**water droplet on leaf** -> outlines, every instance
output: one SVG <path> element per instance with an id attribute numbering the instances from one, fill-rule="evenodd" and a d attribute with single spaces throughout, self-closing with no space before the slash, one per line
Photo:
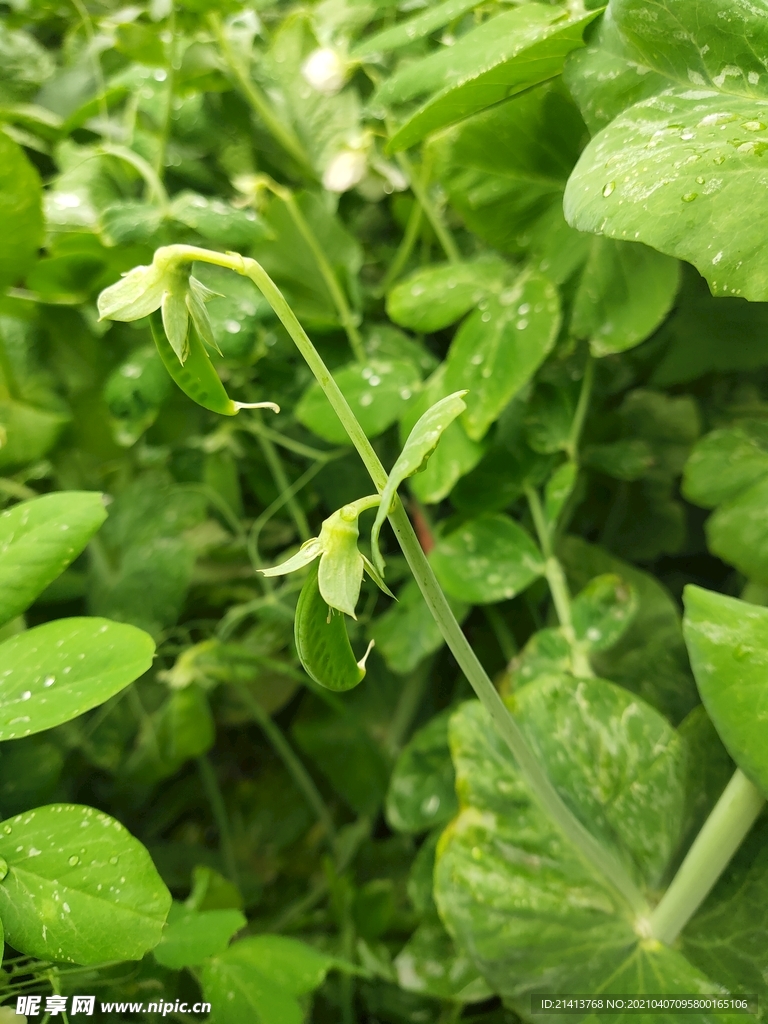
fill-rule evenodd
<path id="1" fill-rule="evenodd" d="M 603 197 L 607 198 L 614 192 L 616 185 L 615 180 L 606 184 L 603 189 L 602 192 Z"/>

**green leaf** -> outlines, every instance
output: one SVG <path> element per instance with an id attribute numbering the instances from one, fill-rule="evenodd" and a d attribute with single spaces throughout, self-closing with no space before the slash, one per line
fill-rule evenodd
<path id="1" fill-rule="evenodd" d="M 25 610 L 34 600 L 82 551 L 107 517 L 102 496 L 99 492 L 60 492 L 22 502 L 0 513 L 0 624 L 7 622 Z"/>
<path id="2" fill-rule="evenodd" d="M 370 636 L 375 642 L 375 649 L 384 659 L 388 667 L 394 672 L 405 675 L 413 671 L 422 660 L 442 648 L 445 641 L 427 605 L 415 580 L 409 580 L 398 592 L 397 598 L 384 613 L 375 619 L 370 628 Z M 466 615 L 468 608 L 466 604 L 449 598 L 454 615 L 461 621 Z"/>
<path id="3" fill-rule="evenodd" d="M 556 287 L 541 274 L 529 270 L 522 273 L 511 287 L 482 301 L 477 310 L 467 318 L 456 333 L 448 354 L 445 384 L 450 391 L 468 388 L 467 409 L 461 420 L 471 439 L 480 440 L 511 399 L 530 379 L 553 347 L 560 325 L 560 305 Z"/>
<path id="4" fill-rule="evenodd" d="M 749 578 L 761 582 L 768 582 L 768 478 L 764 478 L 718 507 L 706 524 L 707 545 L 712 553 L 733 565 Z"/>
<path id="5" fill-rule="evenodd" d="M 502 283 L 511 271 L 509 265 L 495 257 L 485 256 L 471 262 L 439 264 L 421 268 L 394 286 L 387 296 L 387 314 L 395 323 L 421 333 L 435 332 L 451 325 L 473 308 L 490 292 L 500 292 Z"/>
<path id="6" fill-rule="evenodd" d="M 374 99 L 374 104 L 398 104 L 431 93 L 430 98 L 399 127 L 389 145 L 395 150 L 409 148 L 431 132 L 464 119 L 517 93 L 559 74 L 568 53 L 582 45 L 582 31 L 598 14 L 576 9 L 572 13 L 533 2 L 490 19 L 464 35 L 451 47 L 435 52 L 418 62 L 407 64 L 383 85 Z"/>
<path id="7" fill-rule="evenodd" d="M 4 443 L 0 450 L 0 471 L 18 467 L 40 459 L 53 447 L 69 417 L 62 413 L 38 408 L 25 402 L 8 400 L 0 402 L 0 436 L 4 435 Z M 3 266 L 0 262 L 0 274 Z"/>
<path id="8" fill-rule="evenodd" d="M 493 992 L 480 976 L 469 956 L 457 949 L 436 915 L 421 923 L 395 959 L 398 983 L 405 990 L 425 994 L 434 998 L 462 1003 L 480 1002 L 491 997 Z"/>
<path id="9" fill-rule="evenodd" d="M 582 641 L 595 651 L 607 650 L 614 646 L 629 626 L 638 610 L 638 595 L 633 587 L 614 574 L 606 574 L 594 578 L 575 598 L 572 605 L 572 618 L 574 631 L 578 640 Z"/>
<path id="10" fill-rule="evenodd" d="M 97 618 L 69 618 L 47 623 L 17 635 L 0 644 L 0 664 L 4 665 L 0 683 L 0 740 L 6 740 L 29 735 L 61 724 L 104 702 L 148 670 L 154 657 L 154 643 L 149 636 L 134 627 Z"/>
<path id="11" fill-rule="evenodd" d="M 735 498 L 744 491 L 768 476 L 768 426 L 761 421 L 743 421 L 736 427 L 714 430 L 697 443 L 686 462 L 681 489 L 687 499 L 705 508 L 713 508 L 722 503 Z"/>
<path id="12" fill-rule="evenodd" d="M 617 575 L 636 592 L 638 601 L 637 612 L 619 641 L 608 651 L 596 652 L 591 659 L 598 674 L 621 684 L 667 715 L 676 724 L 700 702 L 691 676 L 677 604 L 667 590 L 656 578 L 600 548 L 576 537 L 566 537 L 558 545 L 557 554 L 565 566 L 569 582 L 576 593 L 586 587 L 593 578 L 607 573 Z"/>
<path id="13" fill-rule="evenodd" d="M 558 78 L 474 116 L 435 137 L 429 147 L 435 157 L 436 173 L 452 204 L 470 230 L 497 249 L 517 255 L 530 252 L 533 265 L 548 274 L 557 284 L 567 280 L 586 258 L 591 239 L 567 226 L 562 211 L 562 197 L 566 182 L 583 146 L 586 130 L 579 112 Z"/>
<path id="14" fill-rule="evenodd" d="M 654 454 L 650 446 L 645 440 L 639 438 L 629 439 L 602 444 L 586 445 L 580 454 L 581 460 L 586 466 L 619 480 L 630 482 L 646 477 L 655 464 Z"/>
<path id="15" fill-rule="evenodd" d="M 529 993 L 541 990 L 543 977 L 547 991 L 634 992 L 704 992 L 718 989 L 675 950 L 637 938 L 630 914 L 589 870 L 527 793 L 514 762 L 478 702 L 464 703 L 451 719 L 450 736 L 462 812 L 441 838 L 435 872 L 435 898 L 448 930 L 476 964 L 493 989 L 525 1015 L 530 1010 Z M 574 681 L 551 676 L 534 681 L 520 690 L 511 703 L 516 717 L 561 794 L 585 825 L 621 858 L 640 883 L 654 890 L 679 842 L 684 794 L 685 750 L 675 732 L 661 716 L 628 692 L 600 679 Z"/>
<path id="16" fill-rule="evenodd" d="M 247 920 L 239 910 L 232 909 L 210 910 L 200 912 L 192 911 L 178 905 L 174 905 L 160 941 L 152 953 L 159 964 L 174 970 L 201 964 L 208 958 L 223 953 L 234 934 L 246 926 Z"/>
<path id="17" fill-rule="evenodd" d="M 4 132 L 0 132 L 0 221 L 3 225 L 3 244 L 0 253 L 0 288 L 19 282 L 33 263 L 43 240 L 42 188 L 39 175 L 27 158 L 22 148 Z"/>
<path id="18" fill-rule="evenodd" d="M 384 564 L 379 548 L 379 533 L 388 515 L 400 484 L 409 477 L 422 471 L 438 445 L 443 433 L 466 408 L 464 400 L 465 391 L 459 391 L 438 401 L 421 416 L 411 430 L 401 452 L 388 476 L 386 484 L 381 494 L 381 500 L 371 532 L 371 547 L 374 564 L 383 574 Z"/>
<path id="19" fill-rule="evenodd" d="M 259 1024 L 303 1024 L 304 1012 L 297 998 L 311 992 L 321 984 L 330 968 L 337 965 L 337 961 L 296 940 L 276 935 L 249 936 L 236 943 L 224 952 L 208 961 L 203 968 L 202 983 L 205 998 L 212 1003 L 211 1024 L 240 1024 L 247 1020 Z"/>
<path id="20" fill-rule="evenodd" d="M 419 500 L 427 504 L 439 502 L 450 493 L 457 481 L 474 467 L 484 454 L 482 445 L 470 439 L 460 421 L 453 421 L 445 430 L 438 445 L 422 471 L 410 479 L 409 488 Z M 443 362 L 426 383 L 422 390 L 408 406 L 400 419 L 400 438 L 403 445 L 418 421 L 436 403 L 449 395 L 445 382 L 446 366 Z"/>
<path id="21" fill-rule="evenodd" d="M 685 611 L 684 632 L 692 667 L 703 703 L 726 748 L 738 766 L 764 793 L 768 793 L 768 749 L 765 742 L 765 717 L 768 713 L 768 690 L 765 679 L 768 662 L 768 609 L 689 585 L 684 590 Z"/>
<path id="22" fill-rule="evenodd" d="M 390 779 L 386 805 L 386 814 L 389 825 L 397 831 L 419 833 L 449 821 L 456 814 L 457 804 L 454 790 L 455 776 L 448 746 L 448 722 L 451 712 L 447 711 L 438 715 L 414 734 L 399 755 Z"/>
<path id="23" fill-rule="evenodd" d="M 183 191 L 174 196 L 168 212 L 175 220 L 193 229 L 205 239 L 236 248 L 246 248 L 256 242 L 270 237 L 271 233 L 261 219 L 252 209 L 239 210 L 218 198 L 212 199 L 190 191 Z"/>
<path id="24" fill-rule="evenodd" d="M 407 403 L 420 388 L 420 374 L 412 362 L 401 360 L 371 360 L 368 364 L 350 363 L 334 374 L 336 382 L 369 438 L 378 436 L 400 417 Z M 350 444 L 348 436 L 320 386 L 315 381 L 302 397 L 295 411 L 296 418 L 316 435 L 333 444 Z"/>
<path id="25" fill-rule="evenodd" d="M 533 541 L 523 528 L 509 516 L 498 514 L 478 517 L 438 541 L 429 558 L 439 581 L 447 593 L 457 599 L 476 604 L 493 603 L 511 598 L 526 588 L 544 572 L 543 557 Z"/>
<path id="26" fill-rule="evenodd" d="M 610 239 L 595 238 L 577 290 L 571 321 L 571 331 L 576 337 L 589 339 L 592 355 L 600 357 L 632 348 L 650 336 L 661 324 L 669 312 L 680 284 L 680 266 L 677 261 L 636 243 L 617 242 Z"/>
<path id="27" fill-rule="evenodd" d="M 215 724 L 205 693 L 194 683 L 171 694 L 158 711 L 144 720 L 137 745 L 124 766 L 127 777 L 134 783 L 152 784 L 175 773 L 188 760 L 205 754 L 215 743 Z"/>
<path id="28" fill-rule="evenodd" d="M 350 56 L 354 61 L 384 53 L 409 44 L 428 35 L 458 18 L 478 5 L 478 0 L 445 0 L 390 28 L 385 29 L 366 38 L 351 51 Z"/>
<path id="29" fill-rule="evenodd" d="M 113 960 L 138 960 L 159 941 L 171 898 L 144 847 L 116 820 L 92 808 L 69 804 L 54 804 L 21 814 L 3 823 L 0 829 L 0 857 L 8 867 L 0 888 L 0 911 L 7 941 L 24 954 L 47 960 L 92 964 Z"/>
<path id="30" fill-rule="evenodd" d="M 511 662 L 508 672 L 508 678 L 511 690 L 516 690 L 541 676 L 558 675 L 572 672 L 572 647 L 561 629 L 557 627 L 538 630 L 530 638 L 521 652 Z"/>
<path id="31" fill-rule="evenodd" d="M 716 295 L 742 295 L 751 300 L 768 299 L 768 274 L 764 269 L 763 240 L 757 219 L 734 215 L 754 194 L 763 173 L 760 155 L 768 145 L 768 136 L 762 126 L 768 121 L 768 102 L 751 98 L 713 93 L 692 98 L 671 90 L 639 104 L 617 118 L 590 143 L 573 172 L 564 196 L 567 221 L 580 231 L 598 230 L 615 239 L 637 239 L 661 251 L 694 264 Z M 685 160 L 692 153 L 698 158 L 694 163 Z"/>
<path id="32" fill-rule="evenodd" d="M 569 390 L 542 382 L 537 385 L 526 406 L 523 422 L 524 435 L 527 445 L 537 454 L 553 454 L 568 449 L 574 413 L 574 397 Z"/>

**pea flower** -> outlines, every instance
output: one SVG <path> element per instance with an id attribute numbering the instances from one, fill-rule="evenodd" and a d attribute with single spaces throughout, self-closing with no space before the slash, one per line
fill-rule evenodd
<path id="1" fill-rule="evenodd" d="M 198 333 L 205 343 L 218 350 L 205 304 L 207 300 L 217 294 L 209 289 L 190 274 L 189 266 L 181 262 L 175 254 L 168 253 L 171 247 L 161 247 L 155 254 L 152 264 L 148 266 L 139 266 L 126 273 L 118 282 L 102 291 L 98 299 L 99 318 L 126 322 L 138 320 L 160 308 L 166 335 L 180 362 L 184 363 L 189 352 L 188 333 L 190 316 Z"/>
<path id="2" fill-rule="evenodd" d="M 301 72 L 304 78 L 313 89 L 322 94 L 330 96 L 338 93 L 345 83 L 347 76 L 347 64 L 336 51 L 329 47 L 323 47 L 314 50 L 302 65 Z"/>
<path id="3" fill-rule="evenodd" d="M 322 183 L 325 189 L 332 192 L 341 193 L 348 191 L 360 182 L 365 174 L 367 167 L 367 155 L 365 150 L 348 148 L 341 151 L 334 156 L 324 170 L 322 178 Z"/>
<path id="4" fill-rule="evenodd" d="M 318 581 L 320 593 L 329 606 L 356 618 L 355 611 L 365 571 L 383 591 L 392 596 L 375 567 L 359 550 L 357 545 L 359 534 L 358 519 L 361 512 L 379 504 L 379 495 L 371 495 L 342 507 L 322 523 L 320 535 L 305 542 L 296 554 L 277 566 L 259 570 L 264 576 L 271 577 L 285 575 L 304 567 L 319 556 Z"/>

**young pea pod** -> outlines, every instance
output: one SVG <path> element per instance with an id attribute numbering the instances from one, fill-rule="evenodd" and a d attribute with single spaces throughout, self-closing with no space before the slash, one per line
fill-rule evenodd
<path id="1" fill-rule="evenodd" d="M 168 340 L 164 327 L 161 314 L 157 310 L 150 315 L 152 335 L 163 363 L 172 378 L 185 394 L 198 404 L 215 413 L 232 416 L 244 408 L 269 408 L 278 413 L 280 408 L 273 403 L 239 403 L 230 399 L 207 353 L 203 342 L 193 324 L 189 324 L 188 349 L 183 365 Z"/>
<path id="2" fill-rule="evenodd" d="M 348 637 L 343 613 L 330 609 L 320 593 L 318 582 L 318 568 L 315 562 L 302 588 L 298 601 L 295 620 L 295 641 L 300 660 L 305 670 L 315 682 L 331 690 L 338 691 L 348 690 L 358 685 L 366 674 L 365 665 L 372 643 L 360 661 L 356 661 Z"/>

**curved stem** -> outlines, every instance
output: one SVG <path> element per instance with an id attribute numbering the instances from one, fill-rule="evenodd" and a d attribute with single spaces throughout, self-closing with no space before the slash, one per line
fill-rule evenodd
<path id="1" fill-rule="evenodd" d="M 228 69 L 238 85 L 248 103 L 264 124 L 268 131 L 284 150 L 294 159 L 305 174 L 314 179 L 316 175 L 309 159 L 296 135 L 272 110 L 267 98 L 259 87 L 253 81 L 247 69 L 237 55 L 226 36 L 219 15 L 211 13 L 208 20 Z"/>
<path id="2" fill-rule="evenodd" d="M 428 172 L 428 167 L 423 180 L 416 173 L 404 153 L 396 153 L 395 158 L 403 173 L 409 182 L 411 189 L 434 231 L 442 248 L 449 262 L 459 262 L 462 256 L 450 231 L 444 222 L 440 213 L 432 202 L 427 190 Z"/>
<path id="3" fill-rule="evenodd" d="M 169 200 L 166 190 L 160 178 L 152 166 L 141 156 L 126 147 L 115 145 L 108 143 L 102 143 L 99 148 L 100 152 L 120 159 L 134 167 L 144 180 L 150 191 L 154 193 L 160 206 L 167 208 Z"/>
<path id="4" fill-rule="evenodd" d="M 650 917 L 651 934 L 661 941 L 671 945 L 707 896 L 739 847 L 765 805 L 763 796 L 738 768 L 722 794 L 693 843 L 675 877 Z"/>
<path id="5" fill-rule="evenodd" d="M 530 746 L 522 730 L 507 708 L 462 631 L 424 553 L 399 497 L 393 503 L 389 520 L 402 551 L 434 619 L 453 656 L 494 723 L 499 734 L 511 751 L 532 795 L 592 869 L 608 883 L 636 916 L 644 917 L 648 914 L 647 902 L 617 857 L 598 842 L 564 803 Z M 235 253 L 220 254 L 192 246 L 179 245 L 167 248 L 165 255 L 168 259 L 171 249 L 178 260 L 202 260 L 232 269 L 253 281 L 273 308 L 322 388 L 359 454 L 377 490 L 382 493 L 389 476 L 327 367 L 277 286 L 258 262 Z"/>

